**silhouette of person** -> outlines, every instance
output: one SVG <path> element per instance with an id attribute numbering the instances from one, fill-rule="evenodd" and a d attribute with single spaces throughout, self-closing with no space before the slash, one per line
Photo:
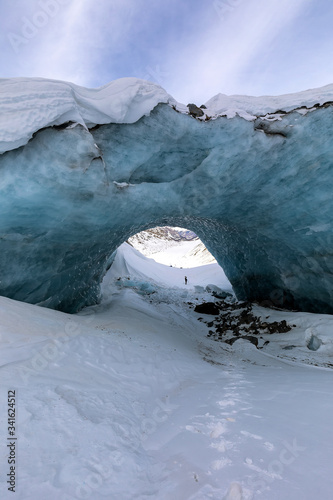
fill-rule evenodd
<path id="1" fill-rule="evenodd" d="M 187 276 L 185 276 L 185 285 L 187 285 L 187 280 L 188 282 L 187 277 Z"/>

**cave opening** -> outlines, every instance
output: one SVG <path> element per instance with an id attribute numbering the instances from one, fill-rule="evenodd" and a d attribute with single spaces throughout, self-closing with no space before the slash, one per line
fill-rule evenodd
<path id="1" fill-rule="evenodd" d="M 109 295 L 108 289 L 112 289 L 114 284 L 118 287 L 133 288 L 140 293 L 144 294 L 156 286 L 171 290 L 172 289 L 182 290 L 186 292 L 199 294 L 207 292 L 217 298 L 234 297 L 233 288 L 224 271 L 195 232 L 186 228 L 177 226 L 155 226 L 130 236 L 123 244 L 119 246 L 113 258 L 112 264 L 109 268 L 102 282 L 102 297 Z"/>
<path id="2" fill-rule="evenodd" d="M 152 227 L 134 234 L 119 246 L 113 256 L 112 263 L 106 273 L 101 285 L 101 302 L 110 303 L 115 292 L 126 289 L 133 289 L 136 293 L 150 297 L 154 294 L 155 302 L 158 297 L 170 297 L 176 295 L 182 300 L 186 298 L 199 297 L 204 301 L 209 301 L 217 299 L 236 299 L 232 286 L 224 271 L 199 237 L 194 231 L 183 227 L 166 225 Z"/>
<path id="3" fill-rule="evenodd" d="M 199 237 L 192 231 L 182 227 L 158 226 L 138 233 L 128 239 L 127 242 L 146 257 L 151 258 L 158 263 L 166 266 L 178 268 L 190 268 L 213 264 L 217 264 L 215 257 L 211 254 Z"/>

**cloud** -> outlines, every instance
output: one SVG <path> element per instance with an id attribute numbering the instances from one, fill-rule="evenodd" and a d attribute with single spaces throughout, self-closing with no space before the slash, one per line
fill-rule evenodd
<path id="1" fill-rule="evenodd" d="M 168 62 L 168 67 L 172 69 L 172 76 L 166 83 L 170 92 L 174 94 L 177 99 L 184 101 L 189 99 L 196 100 L 202 100 L 205 94 L 206 99 L 219 92 L 236 93 L 232 90 L 239 86 L 239 76 L 251 63 L 253 67 L 252 79 L 260 79 L 260 74 L 256 74 L 256 65 L 258 59 L 269 52 L 273 41 L 299 14 L 302 10 L 311 0 L 272 0 L 268 2 L 264 0 L 237 0 L 233 9 L 225 13 L 222 17 L 218 16 L 219 11 L 215 9 L 214 15 L 207 15 L 204 24 L 205 28 L 198 32 L 196 40 L 192 38 L 187 46 Z M 214 1 L 210 5 L 214 10 Z M 215 3 L 215 7 L 224 3 Z M 246 89 L 246 82 L 241 86 Z"/>
<path id="2" fill-rule="evenodd" d="M 312 36 L 317 41 L 316 52 L 309 48 L 306 32 L 299 29 L 299 25 L 322 23 L 325 18 L 323 5 L 319 10 L 315 0 L 208 0 L 194 0 L 183 2 L 176 0 L 155 0 L 151 4 L 144 0 L 101 0 L 97 3 L 92 0 L 16 0 L 15 5 L 4 2 L 0 3 L 0 15 L 3 25 L 0 31 L 0 76 L 38 76 L 67 80 L 86 86 L 98 86 L 124 76 L 135 76 L 156 81 L 182 102 L 203 102 L 219 92 L 256 94 L 288 92 L 323 83 L 332 68 L 322 52 L 330 53 L 333 44 L 327 30 L 324 39 L 319 41 L 314 32 Z M 22 30 L 33 22 L 36 31 L 14 50 L 9 38 L 10 33 L 22 36 Z M 306 44 L 315 64 L 306 66 L 304 52 Z M 43 12 L 48 15 L 43 26 Z M 299 40 L 292 34 L 299 30 Z M 57 6 L 52 14 L 52 4 Z"/>
<path id="3" fill-rule="evenodd" d="M 136 10 L 136 4 L 134 0 L 113 0 L 112 3 L 103 0 L 96 5 L 96 1 L 88 0 L 41 0 L 30 4 L 30 9 L 22 4 L 24 16 L 18 14 L 20 7 L 19 5 L 16 16 L 13 15 L 13 9 L 8 11 L 2 7 L 0 13 L 4 19 L 8 20 L 4 31 L 7 35 L 1 39 L 2 45 L 7 45 L 6 57 L 1 57 L 0 64 L 3 74 L 5 67 L 8 75 L 17 76 L 22 75 L 64 79 L 87 85 L 90 81 L 94 80 L 95 72 L 101 70 L 104 64 L 112 73 L 112 55 L 125 46 L 130 37 L 130 25 Z M 111 53 L 111 57 L 106 61 L 105 57 Z"/>

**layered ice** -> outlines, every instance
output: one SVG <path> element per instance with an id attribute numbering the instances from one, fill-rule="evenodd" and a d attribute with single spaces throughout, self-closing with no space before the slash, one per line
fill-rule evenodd
<path id="1" fill-rule="evenodd" d="M 203 116 L 196 120 L 159 86 L 136 79 L 122 79 L 100 89 L 84 89 L 68 83 L 35 79 L 1 80 L 1 144 L 0 293 L 8 297 L 70 312 L 98 302 L 101 281 L 114 256 L 116 248 L 130 236 L 145 229 L 163 225 L 185 227 L 198 235 L 223 268 L 238 298 L 279 306 L 317 312 L 333 312 L 332 177 L 333 151 L 329 134 L 333 124 L 333 86 L 288 96 L 258 98 L 217 96 L 206 103 Z"/>

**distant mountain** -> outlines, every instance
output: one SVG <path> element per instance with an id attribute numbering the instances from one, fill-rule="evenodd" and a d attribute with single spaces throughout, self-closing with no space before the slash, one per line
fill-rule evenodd
<path id="1" fill-rule="evenodd" d="M 129 239 L 128 243 L 147 257 L 153 258 L 158 262 L 168 265 L 172 265 L 176 267 L 194 267 L 214 263 L 216 262 L 214 258 L 209 252 L 201 241 L 194 232 L 182 228 L 163 226 L 138 233 Z"/>
<path id="2" fill-rule="evenodd" d="M 182 256 L 179 264 L 183 267 L 196 267 L 209 264 L 216 263 L 216 261 L 212 254 L 209 252 L 200 239 L 198 244 L 191 250 Z"/>
<path id="3" fill-rule="evenodd" d="M 178 243 L 185 241 L 200 241 L 196 234 L 193 232 L 183 228 L 178 228 L 166 226 L 161 227 L 157 227 L 138 233 L 129 239 L 128 243 L 148 257 L 159 252 L 164 251 Z"/>
<path id="4" fill-rule="evenodd" d="M 163 227 L 155 227 L 152 229 L 148 229 L 129 238 L 128 243 L 141 252 L 141 247 L 147 250 L 150 254 L 158 252 L 174 245 L 174 242 L 189 241 L 193 241 L 195 240 L 200 241 L 197 235 L 192 231 L 179 227 L 161 226 Z M 171 241 L 171 245 L 167 244 Z"/>
<path id="5" fill-rule="evenodd" d="M 172 241 L 179 241 L 183 240 L 190 241 L 197 239 L 198 241 L 199 239 L 195 233 L 186 229 L 174 227 L 166 226 L 156 227 L 152 229 L 147 230 L 137 234 L 129 239 L 129 242 L 133 241 L 139 241 L 154 238 Z"/>

